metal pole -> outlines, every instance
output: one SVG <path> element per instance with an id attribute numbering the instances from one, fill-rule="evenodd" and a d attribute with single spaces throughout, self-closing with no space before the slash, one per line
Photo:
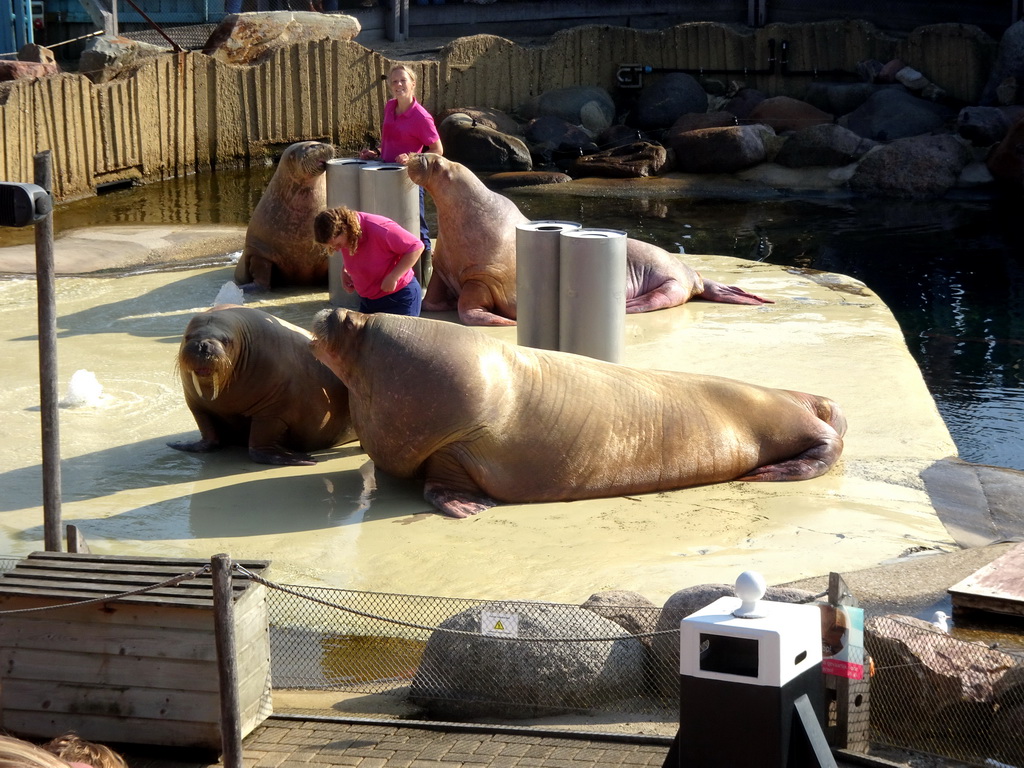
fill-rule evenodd
<path id="1" fill-rule="evenodd" d="M 222 763 L 225 768 L 243 768 L 243 759 L 237 661 L 235 650 L 235 641 L 231 576 L 232 565 L 230 555 L 221 553 L 211 557 L 215 638 L 218 663 L 220 698 L 220 723 L 222 746 Z"/>
<path id="2" fill-rule="evenodd" d="M 55 277 L 53 249 L 53 219 L 51 211 L 35 224 L 37 299 L 39 346 L 44 528 L 44 547 L 46 551 L 61 551 L 61 479 L 59 421 L 59 405 L 57 381 Z M 52 173 L 51 154 L 49 150 L 34 155 L 35 183 L 48 192 L 52 192 Z"/>

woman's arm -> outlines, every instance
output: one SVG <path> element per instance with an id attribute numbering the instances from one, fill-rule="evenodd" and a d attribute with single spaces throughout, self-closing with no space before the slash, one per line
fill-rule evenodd
<path id="1" fill-rule="evenodd" d="M 391 271 L 385 276 L 381 284 L 381 290 L 387 294 L 393 293 L 396 289 L 398 280 L 410 269 L 414 266 L 419 259 L 424 249 L 424 245 L 420 244 L 401 257 Z"/>

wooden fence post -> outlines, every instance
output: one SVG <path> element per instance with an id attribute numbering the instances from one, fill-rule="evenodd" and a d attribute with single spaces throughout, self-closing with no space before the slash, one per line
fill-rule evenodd
<path id="1" fill-rule="evenodd" d="M 215 641 L 218 661 L 220 700 L 220 725 L 222 744 L 222 763 L 225 768 L 243 768 L 243 759 L 237 661 L 235 650 L 234 609 L 232 592 L 231 559 L 228 554 L 217 554 L 211 558 L 214 613 Z"/>

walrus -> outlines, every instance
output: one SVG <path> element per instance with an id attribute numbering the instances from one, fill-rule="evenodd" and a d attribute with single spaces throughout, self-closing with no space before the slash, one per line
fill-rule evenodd
<path id="1" fill-rule="evenodd" d="M 510 345 L 470 327 L 437 320 L 339 310 L 323 310 L 313 319 L 311 351 L 347 385 L 352 418 L 364 450 L 381 471 L 400 477 L 425 476 L 424 498 L 443 514 L 462 519 L 500 503 L 550 502 L 664 491 L 731 480 L 772 481 L 808 479 L 826 473 L 841 455 L 846 422 L 838 404 L 827 398 L 706 375 L 630 368 L 582 356 Z"/>
<path id="2" fill-rule="evenodd" d="M 186 328 L 178 351 L 177 364 L 186 402 L 201 432 L 199 441 L 167 443 L 170 447 L 187 452 L 210 452 L 227 445 L 246 445 L 252 461 L 277 465 L 309 465 L 317 463 L 305 452 L 327 448 L 356 439 L 349 415 L 348 391 L 335 375 L 309 353 L 310 333 L 258 309 L 223 304 L 193 316 Z"/>
<path id="3" fill-rule="evenodd" d="M 436 208 L 438 231 L 433 257 L 433 271 L 422 305 L 428 311 L 458 310 L 461 321 L 468 325 L 514 325 L 516 317 L 516 226 L 529 220 L 510 199 L 488 188 L 469 168 L 436 154 L 422 153 L 411 157 L 407 166 L 409 178 L 429 192 Z M 695 298 L 724 303 L 747 304 L 774 303 L 735 287 L 704 279 L 676 256 L 650 243 L 627 238 L 626 313 L 646 312 L 679 305 Z"/>
<path id="4" fill-rule="evenodd" d="M 293 143 L 285 150 L 271 179 L 252 215 L 248 225 L 242 253 L 236 265 L 234 279 L 245 291 L 264 290 L 286 286 L 314 286 L 327 285 L 330 248 L 314 241 L 312 222 L 316 215 L 326 208 L 326 161 L 334 157 L 334 149 L 331 145 L 314 141 Z"/>

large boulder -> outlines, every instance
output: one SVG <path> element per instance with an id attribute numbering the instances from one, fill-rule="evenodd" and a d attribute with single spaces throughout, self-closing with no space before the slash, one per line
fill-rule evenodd
<path id="1" fill-rule="evenodd" d="M 777 96 L 764 99 L 749 112 L 745 120 L 752 123 L 761 123 L 769 126 L 777 133 L 794 131 L 816 125 L 832 124 L 834 120 L 832 115 L 806 102 L 786 96 Z"/>
<path id="2" fill-rule="evenodd" d="M 648 634 L 654 631 L 658 615 L 657 606 L 646 597 L 636 592 L 625 590 L 610 590 L 592 594 L 580 607 L 589 610 L 615 623 L 631 634 L 636 635 Z M 648 644 L 650 638 L 645 638 L 644 643 Z"/>
<path id="3" fill-rule="evenodd" d="M 0 60 L 0 82 L 44 77 L 59 74 L 61 70 L 56 63 L 48 64 L 36 62 Z"/>
<path id="4" fill-rule="evenodd" d="M 675 154 L 676 169 L 682 172 L 695 173 L 734 173 L 765 162 L 768 156 L 766 141 L 775 136 L 771 128 L 762 124 L 700 129 L 680 134 L 673 137 L 670 145 Z"/>
<path id="5" fill-rule="evenodd" d="M 522 134 L 522 127 L 513 117 L 498 109 L 486 107 L 465 107 L 445 110 L 435 116 L 439 125 L 449 116 L 458 114 L 467 116 L 476 125 L 483 126 L 506 134 L 518 136 Z"/>
<path id="6" fill-rule="evenodd" d="M 698 81 L 689 74 L 679 72 L 664 74 L 650 85 L 643 88 L 628 119 L 629 124 L 644 130 L 664 129 L 670 127 L 682 114 L 694 112 L 706 112 L 708 108 L 708 96 Z"/>
<path id="7" fill-rule="evenodd" d="M 356 18 L 342 14 L 324 14 L 312 12 L 273 11 L 265 12 L 230 14 L 224 17 L 207 40 L 203 53 L 225 63 L 235 65 L 254 65 L 266 60 L 278 49 L 302 42 L 312 42 L 324 40 L 351 41 L 361 32 L 361 25 Z"/>
<path id="8" fill-rule="evenodd" d="M 916 97 L 902 87 L 882 89 L 876 92 L 854 111 L 839 118 L 838 123 L 863 137 L 878 141 L 887 141 L 930 133 L 942 127 L 953 115 L 950 109 Z"/>
<path id="9" fill-rule="evenodd" d="M 739 88 L 724 105 L 723 109 L 733 114 L 737 119 L 742 120 L 747 118 L 752 110 L 762 101 L 767 98 L 766 94 L 759 90 L 751 88 Z"/>
<path id="10" fill-rule="evenodd" d="M 837 167 L 849 164 L 859 159 L 877 144 L 876 142 L 863 138 L 843 127 L 832 123 L 812 126 L 795 132 L 788 137 L 774 159 L 776 163 L 792 168 L 815 166 Z"/>
<path id="11" fill-rule="evenodd" d="M 1024 81 L 1024 20 L 1019 20 L 1005 30 L 999 44 L 997 56 L 988 81 L 981 96 L 981 104 L 986 105 L 1005 105 L 1013 103 L 1013 98 L 1017 96 L 1018 84 Z M 1008 82 L 1014 85 L 1010 88 L 1006 87 Z"/>
<path id="12" fill-rule="evenodd" d="M 1024 114 L 1024 106 L 969 106 L 962 108 L 957 117 L 957 133 L 975 146 L 986 147 L 999 143 L 1007 134 L 1010 127 L 1017 118 Z"/>
<path id="13" fill-rule="evenodd" d="M 629 145 L 619 146 L 582 156 L 575 160 L 570 168 L 570 175 L 577 178 L 582 177 L 641 178 L 655 176 L 665 171 L 668 166 L 668 153 L 663 145 L 650 142 L 636 142 Z"/>
<path id="14" fill-rule="evenodd" d="M 852 83 L 814 82 L 808 86 L 804 96 L 804 100 L 825 112 L 833 115 L 840 116 L 850 113 L 859 107 L 878 90 L 889 88 L 901 88 L 897 85 L 880 85 L 869 82 Z"/>
<path id="15" fill-rule="evenodd" d="M 604 88 L 593 86 L 571 86 L 545 92 L 529 100 L 518 108 L 517 113 L 526 120 L 548 116 L 555 117 L 574 125 L 581 126 L 593 136 L 605 130 L 613 123 L 615 116 L 615 105 L 613 99 Z"/>
<path id="16" fill-rule="evenodd" d="M 530 151 L 522 139 L 477 123 L 468 115 L 457 113 L 445 118 L 438 127 L 446 157 L 478 172 L 527 171 L 533 169 Z"/>
<path id="17" fill-rule="evenodd" d="M 97 84 L 108 82 L 115 79 L 130 76 L 148 60 L 168 53 L 170 49 L 126 38 L 101 36 L 90 38 L 79 58 L 78 72 Z"/>
<path id="18" fill-rule="evenodd" d="M 517 719 L 557 714 L 568 710 L 594 708 L 642 693 L 646 653 L 641 643 L 617 624 L 581 607 L 538 603 L 493 602 L 472 608 L 446 619 L 428 640 L 411 686 L 409 701 L 446 720 L 485 717 Z M 518 625 L 517 638 L 491 637 L 481 634 L 482 613 L 515 615 Z"/>
<path id="19" fill-rule="evenodd" d="M 938 630 L 928 622 L 911 617 L 891 614 L 868 619 L 865 625 L 865 646 L 875 663 L 877 671 L 871 681 L 871 721 L 898 743 L 927 743 L 932 739 L 947 739 L 953 744 L 977 738 L 991 722 L 997 703 L 996 687 L 1007 670 L 1017 665 L 1017 658 L 984 645 L 956 640 Z M 942 732 L 934 727 L 940 723 L 945 724 Z"/>
<path id="20" fill-rule="evenodd" d="M 955 186 L 961 172 L 973 157 L 966 143 L 952 135 L 906 137 L 875 148 L 862 158 L 849 182 L 851 189 L 863 195 L 911 198 L 927 198 L 940 197 Z"/>
<path id="21" fill-rule="evenodd" d="M 722 110 L 703 113 L 688 113 L 681 115 L 663 135 L 663 141 L 670 145 L 676 135 L 699 129 L 721 127 L 734 126 L 738 124 L 738 118 L 730 112 Z"/>

